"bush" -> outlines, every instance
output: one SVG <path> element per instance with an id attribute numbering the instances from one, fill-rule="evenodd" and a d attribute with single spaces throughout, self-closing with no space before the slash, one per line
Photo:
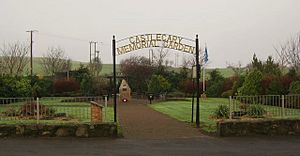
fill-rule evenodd
<path id="1" fill-rule="evenodd" d="M 243 75 L 239 77 L 233 84 L 232 90 L 233 94 L 231 95 L 237 95 L 238 91 L 238 88 L 242 87 L 243 84 L 245 80 L 245 75 L 244 77 Z"/>
<path id="2" fill-rule="evenodd" d="M 266 111 L 261 105 L 255 104 L 252 105 L 251 104 L 247 110 L 247 115 L 251 117 L 257 118 L 261 118 L 262 117 L 266 114 Z"/>
<path id="3" fill-rule="evenodd" d="M 187 80 L 189 79 L 185 80 L 184 80 L 180 82 L 179 87 L 180 91 L 183 91 L 181 92 L 192 94 L 193 92 L 193 84 L 192 80 Z"/>
<path id="4" fill-rule="evenodd" d="M 162 76 L 160 75 L 153 75 L 150 80 L 148 87 L 148 92 L 157 93 L 165 92 L 169 90 L 171 86 L 172 85 L 168 82 L 169 81 Z"/>
<path id="5" fill-rule="evenodd" d="M 250 72 L 245 79 L 245 80 L 241 88 L 238 89 L 238 94 L 241 95 L 259 95 L 261 92 L 262 88 L 261 84 L 262 78 L 262 74 L 261 72 L 257 70 L 254 70 Z"/>
<path id="6" fill-rule="evenodd" d="M 174 97 L 185 97 L 185 93 L 178 91 L 173 91 L 175 92 L 171 92 L 167 94 L 167 97 L 171 98 Z"/>
<path id="7" fill-rule="evenodd" d="M 285 91 L 284 86 L 279 82 L 281 81 L 276 80 L 272 82 L 271 82 L 268 88 L 267 89 L 267 94 L 270 95 L 284 95 L 285 93 Z"/>
<path id="8" fill-rule="evenodd" d="M 229 118 L 229 112 L 230 114 L 229 109 L 230 108 L 226 105 L 222 105 L 224 104 L 220 105 L 219 105 L 214 112 L 214 116 L 219 119 L 220 118 Z"/>
<path id="9" fill-rule="evenodd" d="M 223 82 L 225 82 L 221 80 L 216 82 L 211 82 L 209 86 L 206 91 L 206 94 L 210 97 L 220 97 L 222 93 Z"/>
<path id="10" fill-rule="evenodd" d="M 78 91 L 80 89 L 80 85 L 76 80 L 72 79 L 68 80 L 56 80 L 54 83 L 54 92 L 56 93 L 71 92 Z"/>
<path id="11" fill-rule="evenodd" d="M 235 82 L 240 78 L 236 76 L 234 76 L 232 77 L 226 78 L 224 81 L 223 88 L 222 92 L 229 91 L 227 90 L 232 90 L 234 85 L 234 81 Z"/>
<path id="12" fill-rule="evenodd" d="M 3 112 L 1 113 L 5 116 L 19 116 L 20 115 L 20 111 L 18 109 L 11 107 L 12 108 L 8 108 Z"/>
<path id="13" fill-rule="evenodd" d="M 0 97 L 24 97 L 29 96 L 31 95 L 31 91 L 30 80 L 28 77 L 23 77 L 5 76 L 0 76 Z"/>
<path id="14" fill-rule="evenodd" d="M 37 110 L 38 106 L 36 102 L 28 102 L 24 104 L 23 104 L 20 109 L 20 111 L 21 115 L 26 117 L 30 116 L 34 116 L 37 115 Z M 55 111 L 54 109 L 49 108 L 46 106 L 42 104 L 39 104 L 39 114 L 42 115 L 50 116 L 54 115 Z"/>
<path id="15" fill-rule="evenodd" d="M 229 98 L 227 97 L 232 96 L 233 92 L 232 90 L 228 90 L 224 92 L 223 92 L 221 96 L 223 98 Z"/>
<path id="16" fill-rule="evenodd" d="M 300 94 L 300 81 L 294 81 L 294 82 L 290 84 L 289 90 L 289 94 Z"/>
<path id="17" fill-rule="evenodd" d="M 271 75 L 266 75 L 265 77 L 264 75 L 261 81 L 261 88 L 262 86 L 261 94 L 268 94 L 268 90 L 272 82 L 277 81 L 278 77 Z"/>

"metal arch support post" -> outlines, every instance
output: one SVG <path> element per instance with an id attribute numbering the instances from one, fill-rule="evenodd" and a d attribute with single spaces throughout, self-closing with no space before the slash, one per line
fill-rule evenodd
<path id="1" fill-rule="evenodd" d="M 196 125 L 199 129 L 200 125 L 200 110 L 199 112 L 200 106 L 199 106 L 200 104 L 200 99 L 199 101 L 200 95 L 200 86 L 199 88 L 200 82 L 199 83 L 200 76 L 200 72 L 199 55 L 199 42 L 198 35 L 196 35 L 196 41 L 195 39 L 196 43 L 196 98 L 197 96 L 196 101 Z"/>
<path id="2" fill-rule="evenodd" d="M 117 122 L 117 96 L 116 81 L 116 43 L 115 36 L 113 36 L 112 44 L 112 48 L 113 62 L 113 86 L 114 102 L 114 122 Z"/>

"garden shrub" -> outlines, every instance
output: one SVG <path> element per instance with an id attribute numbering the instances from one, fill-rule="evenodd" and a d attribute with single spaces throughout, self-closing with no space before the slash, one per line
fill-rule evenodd
<path id="1" fill-rule="evenodd" d="M 282 84 L 285 94 L 288 94 L 289 90 L 289 85 L 290 87 L 291 83 L 297 80 L 296 76 L 292 76 L 288 74 L 285 75 L 281 77 L 280 76 L 280 80 L 279 78 L 281 84 Z"/>
<path id="2" fill-rule="evenodd" d="M 1 113 L 5 116 L 19 116 L 20 114 L 20 110 L 12 107 L 7 108 L 4 112 Z"/>
<path id="3" fill-rule="evenodd" d="M 263 117 L 266 113 L 266 111 L 262 106 L 257 104 L 252 104 L 254 105 L 250 105 L 247 110 L 247 115 L 250 117 L 259 118 Z"/>
<path id="4" fill-rule="evenodd" d="M 239 77 L 238 78 L 233 84 L 232 90 L 233 94 L 232 93 L 233 97 L 235 94 L 236 96 L 238 92 L 238 88 L 242 87 L 243 84 L 245 80 L 245 76 L 242 75 Z"/>
<path id="5" fill-rule="evenodd" d="M 227 105 L 222 104 L 220 105 L 216 108 L 214 112 L 214 116 L 219 119 L 220 118 L 229 118 L 229 113 L 230 115 L 229 108 Z"/>
<path id="6" fill-rule="evenodd" d="M 289 94 L 300 94 L 300 81 L 294 81 L 294 82 L 290 84 L 289 90 Z"/>
<path id="7" fill-rule="evenodd" d="M 262 77 L 261 84 L 261 92 L 259 93 L 263 94 L 263 95 L 268 93 L 268 90 L 270 86 L 273 81 L 277 81 L 278 77 L 271 75 L 266 75 Z"/>
<path id="8" fill-rule="evenodd" d="M 154 93 L 159 93 L 168 91 L 170 89 L 171 85 L 168 81 L 168 80 L 163 77 L 164 76 L 158 75 L 153 75 L 150 80 L 148 87 L 148 91 Z"/>
<path id="9" fill-rule="evenodd" d="M 192 80 L 186 79 L 188 80 L 184 80 L 180 82 L 178 87 L 180 91 L 183 91 L 181 92 L 192 94 L 193 92 L 193 84 Z"/>
<path id="10" fill-rule="evenodd" d="M 69 92 L 78 91 L 80 89 L 80 85 L 79 82 L 78 82 L 74 79 L 71 79 L 67 80 L 57 80 L 55 81 L 53 87 L 54 85 L 54 92 L 57 93 Z"/>
<path id="11" fill-rule="evenodd" d="M 167 97 L 185 97 L 185 93 L 178 91 L 174 91 L 169 93 L 168 92 Z"/>
<path id="12" fill-rule="evenodd" d="M 28 77 L 24 77 L 6 76 L 0 76 L 0 97 L 23 97 L 30 96 L 31 92 L 31 89 L 30 80 Z"/>
<path id="13" fill-rule="evenodd" d="M 267 89 L 266 93 L 269 95 L 284 95 L 286 93 L 284 87 L 280 81 L 276 80 L 274 81 L 272 81 Z"/>
<path id="14" fill-rule="evenodd" d="M 221 81 L 214 82 L 210 82 L 211 86 L 210 84 L 208 88 L 207 87 L 206 94 L 210 97 L 220 97 L 222 93 L 223 82 L 225 81 L 219 80 Z"/>
<path id="15" fill-rule="evenodd" d="M 224 78 L 220 73 L 219 71 L 215 70 L 214 70 L 209 73 L 210 77 L 209 82 L 208 80 L 209 85 L 206 90 L 206 94 L 210 97 L 220 97 L 223 91 Z"/>
<path id="16" fill-rule="evenodd" d="M 223 88 L 222 92 L 229 91 L 227 90 L 232 90 L 233 88 L 234 82 L 235 82 L 240 78 L 236 76 L 233 76 L 225 79 L 223 84 Z"/>
<path id="17" fill-rule="evenodd" d="M 20 114 L 23 116 L 33 116 L 37 115 L 37 109 L 38 107 L 36 102 L 28 102 L 24 104 L 23 104 L 20 109 Z M 47 107 L 48 106 L 42 105 L 44 104 L 39 104 L 39 113 L 40 115 L 53 116 L 55 112 L 55 110 Z"/>
<path id="18" fill-rule="evenodd" d="M 223 92 L 221 96 L 223 98 L 229 98 L 227 97 L 232 96 L 233 92 L 232 90 L 228 90 L 224 92 Z"/>
<path id="19" fill-rule="evenodd" d="M 238 94 L 241 95 L 259 95 L 261 92 L 262 88 L 261 84 L 262 78 L 262 74 L 261 72 L 257 70 L 254 70 L 249 73 L 248 74 L 241 88 L 238 89 Z"/>

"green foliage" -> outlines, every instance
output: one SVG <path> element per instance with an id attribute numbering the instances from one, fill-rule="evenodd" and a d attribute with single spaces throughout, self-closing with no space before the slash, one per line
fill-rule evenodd
<path id="1" fill-rule="evenodd" d="M 251 64 L 252 68 L 251 70 L 256 70 L 260 71 L 264 75 L 272 75 L 279 76 L 281 75 L 281 71 L 278 63 L 275 63 L 271 55 L 270 57 L 269 55 L 268 59 L 264 62 L 263 62 L 256 57 L 256 54 L 254 54 L 253 57 L 253 59 Z"/>
<path id="2" fill-rule="evenodd" d="M 300 94 L 300 81 L 295 81 L 291 83 L 289 89 L 289 94 Z"/>
<path id="3" fill-rule="evenodd" d="M 52 79 L 48 78 L 39 78 L 35 76 L 35 80 L 32 91 L 33 92 L 33 96 L 36 97 L 42 97 L 51 96 L 53 92 L 53 83 Z"/>
<path id="4" fill-rule="evenodd" d="M 259 95 L 261 92 L 262 88 L 261 84 L 262 78 L 262 73 L 258 70 L 253 70 L 247 75 L 243 84 L 238 90 L 238 94 L 241 95 Z"/>
<path id="5" fill-rule="evenodd" d="M 187 75 L 186 70 L 180 70 L 180 73 L 178 73 L 172 70 L 166 70 L 162 73 L 156 75 L 161 75 L 168 80 L 171 85 L 169 89 L 170 90 L 176 90 L 180 88 L 180 85 L 178 85 L 181 81 L 186 80 L 187 80 Z"/>
<path id="6" fill-rule="evenodd" d="M 150 80 L 148 87 L 148 91 L 154 93 L 159 93 L 168 91 L 168 89 L 169 89 L 171 85 L 168 81 L 168 80 L 163 77 L 164 76 L 158 75 L 153 75 Z"/>
<path id="7" fill-rule="evenodd" d="M 209 86 L 208 84 L 208 87 L 206 91 L 206 94 L 210 97 L 219 97 L 221 96 L 224 82 L 224 78 L 217 70 L 213 70 L 210 74 L 210 78 L 208 82 Z"/>
<path id="8" fill-rule="evenodd" d="M 259 118 L 263 117 L 266 113 L 266 111 L 262 106 L 257 104 L 253 104 L 252 106 L 251 104 L 247 110 L 247 115 L 251 117 Z"/>
<path id="9" fill-rule="evenodd" d="M 170 93 L 168 93 L 168 97 L 185 97 L 185 93 L 178 91 L 174 91 Z"/>
<path id="10" fill-rule="evenodd" d="M 222 81 L 224 80 L 224 78 L 219 71 L 215 69 L 216 70 L 212 70 L 209 75 L 210 75 L 210 77 L 209 82 L 213 82 Z"/>
<path id="11" fill-rule="evenodd" d="M 272 75 L 279 76 L 281 75 L 281 71 L 279 67 L 279 64 L 274 62 L 273 58 L 270 55 L 267 60 L 263 65 L 263 70 L 262 72 L 267 75 Z"/>
<path id="12" fill-rule="evenodd" d="M 220 97 L 222 93 L 222 89 L 224 81 L 218 81 L 214 82 L 209 82 L 209 85 L 206 91 L 206 94 L 210 97 Z"/>
<path id="13" fill-rule="evenodd" d="M 276 80 L 274 81 L 272 81 L 269 86 L 267 90 L 267 94 L 270 95 L 282 95 L 286 94 L 285 88 L 280 81 Z"/>
<path id="14" fill-rule="evenodd" d="M 220 105 L 216 108 L 214 112 L 214 116 L 219 119 L 220 118 L 229 118 L 230 110 L 229 112 L 229 107 L 226 105 L 222 104 Z"/>
<path id="15" fill-rule="evenodd" d="M 262 61 L 257 58 L 256 54 L 254 54 L 253 57 L 251 64 L 253 69 L 256 70 L 261 71 L 262 73 L 263 69 L 263 65 Z"/>
<path id="16" fill-rule="evenodd" d="M 233 92 L 233 90 L 228 90 L 224 92 L 221 94 L 222 99 L 223 98 L 229 98 L 227 97 L 232 96 Z"/>
<path id="17" fill-rule="evenodd" d="M 23 77 L 5 76 L 0 76 L 0 97 L 23 97 L 30 96 L 31 94 L 31 90 L 30 79 L 27 77 Z"/>
<path id="18" fill-rule="evenodd" d="M 241 75 L 234 83 L 232 88 L 232 92 L 233 94 L 232 95 L 234 96 L 238 94 L 238 90 L 241 86 L 242 87 L 243 84 L 245 80 L 245 76 Z"/>

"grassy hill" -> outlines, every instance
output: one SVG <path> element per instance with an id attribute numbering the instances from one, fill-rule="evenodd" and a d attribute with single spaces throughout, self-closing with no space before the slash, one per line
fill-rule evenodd
<path id="1" fill-rule="evenodd" d="M 45 75 L 45 73 L 42 68 L 41 61 L 41 57 L 36 57 L 34 58 L 33 59 L 33 72 L 38 75 Z M 101 70 L 101 75 L 112 74 L 113 65 L 111 64 L 103 64 L 102 71 Z M 225 77 L 229 77 L 233 75 L 234 73 L 231 69 L 227 68 L 217 68 L 218 71 Z M 89 63 L 85 62 L 75 61 L 72 60 L 72 70 L 77 69 L 80 67 L 80 64 L 86 65 Z M 30 65 L 28 64 L 24 72 L 25 75 L 29 75 L 30 71 Z M 171 68 L 171 70 L 175 70 L 177 72 L 181 71 L 180 70 L 179 68 Z M 206 69 L 206 73 L 208 73 L 212 71 L 213 69 L 209 68 L 211 69 Z M 120 69 L 119 65 L 117 64 L 116 68 L 118 73 Z M 208 74 L 207 75 L 208 77 Z"/>
<path id="2" fill-rule="evenodd" d="M 38 75 L 45 75 L 45 73 L 42 68 L 41 62 L 41 58 L 40 57 L 37 57 L 33 58 L 33 72 Z M 101 73 L 103 75 L 107 74 L 111 74 L 112 73 L 113 65 L 111 64 L 103 64 L 102 70 Z M 72 60 L 71 63 L 72 61 L 72 70 L 78 69 L 80 66 L 80 64 L 86 65 L 89 63 L 85 62 L 75 61 Z M 29 74 L 30 72 L 30 64 L 28 64 L 25 69 L 24 74 Z M 117 70 L 119 70 L 119 65 L 117 65 Z"/>

